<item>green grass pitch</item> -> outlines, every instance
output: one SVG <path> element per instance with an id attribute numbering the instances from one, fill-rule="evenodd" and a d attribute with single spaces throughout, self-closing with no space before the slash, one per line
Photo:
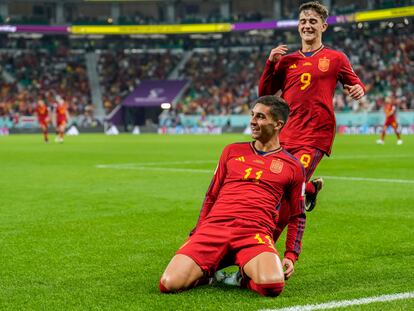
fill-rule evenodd
<path id="1" fill-rule="evenodd" d="M 14 135 L 0 138 L 0 310 L 252 310 L 269 309 L 414 291 L 414 136 L 405 136 L 403 145 L 397 147 L 395 137 L 388 135 L 384 146 L 376 145 L 374 136 L 337 136 L 332 157 L 323 159 L 314 176 L 326 176 L 326 185 L 319 197 L 316 209 L 309 214 L 303 242 L 303 253 L 296 267 L 296 274 L 288 282 L 282 295 L 276 299 L 261 297 L 247 290 L 224 286 L 202 287 L 175 295 L 161 295 L 157 289 L 160 275 L 197 220 L 200 207 L 221 150 L 227 143 L 250 140 L 244 135 L 199 136 L 120 135 L 85 135 L 66 138 L 64 144 L 43 143 L 40 135 Z M 414 299 L 351 307 L 346 310 L 414 310 Z M 283 252 L 283 242 L 276 245 Z"/>

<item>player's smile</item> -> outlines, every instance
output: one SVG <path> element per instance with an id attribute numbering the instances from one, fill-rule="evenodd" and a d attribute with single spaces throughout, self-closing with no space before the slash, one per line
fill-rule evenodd
<path id="1" fill-rule="evenodd" d="M 306 42 L 310 42 L 315 40 L 322 36 L 322 34 L 326 29 L 326 23 L 323 22 L 321 18 L 317 13 L 312 10 L 306 10 L 300 13 L 299 20 L 298 28 L 301 38 Z"/>
<path id="2" fill-rule="evenodd" d="M 270 108 L 264 105 L 260 104 L 256 104 L 251 113 L 251 118 L 250 125 L 252 133 L 252 138 L 257 140 L 266 139 L 272 135 L 273 133 L 274 122 L 270 114 Z"/>

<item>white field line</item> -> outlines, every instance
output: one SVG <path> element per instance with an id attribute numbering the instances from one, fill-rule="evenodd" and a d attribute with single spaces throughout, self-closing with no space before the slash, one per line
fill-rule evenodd
<path id="1" fill-rule="evenodd" d="M 393 183 L 412 184 L 414 184 L 414 180 L 398 179 L 393 179 L 373 178 L 355 177 L 345 176 L 321 176 L 326 179 L 339 180 L 361 181 L 374 182 Z"/>
<path id="2" fill-rule="evenodd" d="M 130 170 L 140 170 L 153 171 L 174 172 L 183 172 L 202 173 L 214 173 L 214 169 L 207 170 L 199 169 L 176 168 L 158 167 L 133 166 L 127 166 L 107 165 L 99 165 L 95 166 L 98 168 L 109 169 Z"/>
<path id="3" fill-rule="evenodd" d="M 405 292 L 407 293 L 402 293 L 386 295 L 370 297 L 363 298 L 350 300 L 334 301 L 319 304 L 307 305 L 299 305 L 285 308 L 275 309 L 262 309 L 258 311 L 303 311 L 322 310 L 338 308 L 344 308 L 349 306 L 369 304 L 379 302 L 385 302 L 404 299 L 410 299 L 414 298 L 414 292 Z"/>
<path id="4" fill-rule="evenodd" d="M 384 159 L 393 158 L 391 159 L 400 158 L 411 158 L 414 156 L 411 154 L 406 154 L 386 155 L 380 155 L 377 154 L 373 155 L 342 155 L 336 156 L 334 155 L 330 157 L 324 157 L 324 159 L 333 160 L 361 159 L 374 159 L 372 160 L 379 159 Z"/>
<path id="5" fill-rule="evenodd" d="M 165 162 L 150 162 L 134 163 L 130 163 L 110 164 L 98 164 L 97 167 L 102 168 L 108 168 L 131 167 L 140 166 L 167 165 L 171 165 L 192 164 L 196 164 L 213 163 L 217 163 L 217 161 L 213 161 L 209 160 L 201 161 L 202 160 L 198 161 L 185 161 Z"/>
<path id="6" fill-rule="evenodd" d="M 104 169 L 136 170 L 156 171 L 173 172 L 185 172 L 194 173 L 211 174 L 215 169 L 202 169 L 180 168 L 156 167 L 150 165 L 156 165 L 152 163 L 143 163 L 149 166 L 147 166 L 137 163 L 135 164 L 131 163 L 129 164 L 113 164 L 105 165 L 101 164 L 96 166 L 97 168 Z M 359 181 L 368 182 L 395 183 L 408 184 L 414 184 L 414 180 L 398 179 L 369 178 L 360 177 L 344 176 L 321 176 L 326 179 L 339 180 Z M 168 164 L 166 163 L 177 164 L 182 164 L 205 163 L 216 163 L 211 161 L 201 161 L 197 162 L 188 161 L 184 162 L 164 162 L 161 164 Z"/>

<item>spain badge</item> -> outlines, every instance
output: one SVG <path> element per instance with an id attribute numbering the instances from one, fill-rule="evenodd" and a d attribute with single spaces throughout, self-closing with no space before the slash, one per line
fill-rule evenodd
<path id="1" fill-rule="evenodd" d="M 328 58 L 324 57 L 322 58 L 320 58 L 318 64 L 318 69 L 323 72 L 325 72 L 329 70 L 330 60 Z"/>
<path id="2" fill-rule="evenodd" d="M 274 173 L 278 174 L 282 171 L 284 164 L 280 159 L 276 159 L 278 160 L 272 160 L 270 167 L 270 171 Z"/>

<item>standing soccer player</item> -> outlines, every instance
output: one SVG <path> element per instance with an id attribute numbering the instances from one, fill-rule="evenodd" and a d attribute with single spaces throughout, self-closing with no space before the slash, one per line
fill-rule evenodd
<path id="1" fill-rule="evenodd" d="M 380 138 L 381 139 L 377 140 L 377 144 L 384 144 L 385 134 L 386 136 L 386 131 L 390 125 L 393 128 L 395 133 L 397 137 L 397 144 L 400 145 L 403 143 L 402 138 L 401 140 L 401 135 L 398 129 L 398 124 L 396 115 L 397 113 L 397 107 L 395 102 L 391 97 L 387 97 L 384 106 L 385 120 L 381 134 Z"/>
<path id="2" fill-rule="evenodd" d="M 63 143 L 64 139 L 64 135 L 66 127 L 67 122 L 69 118 L 69 117 L 66 105 L 63 99 L 59 98 L 57 101 L 56 112 L 55 110 L 56 124 L 56 130 L 57 136 L 54 142 Z"/>
<path id="3" fill-rule="evenodd" d="M 36 106 L 35 113 L 37 116 L 38 122 L 41 128 L 43 134 L 44 142 L 48 144 L 48 133 L 49 113 L 49 109 L 46 104 L 44 100 L 40 99 L 39 99 Z"/>
<path id="4" fill-rule="evenodd" d="M 160 280 L 160 290 L 165 293 L 181 291 L 205 283 L 207 278 L 213 275 L 219 267 L 232 264 L 238 265 L 242 273 L 241 285 L 264 296 L 278 296 L 284 288 L 284 280 L 293 274 L 294 264 L 301 250 L 301 242 L 305 224 L 303 188 L 305 179 L 303 167 L 298 160 L 284 150 L 279 143 L 278 136 L 286 122 L 289 112 L 289 108 L 282 98 L 274 96 L 265 96 L 257 99 L 251 115 L 252 142 L 229 144 L 223 151 L 209 188 L 205 197 L 197 225 L 188 239 L 177 252 L 168 265 Z M 272 237 L 278 220 L 278 209 L 282 196 L 289 202 L 289 221 L 286 248 L 283 261 L 281 262 Z M 283 272 L 283 266 L 288 268 Z"/>
<path id="5" fill-rule="evenodd" d="M 259 83 L 259 96 L 274 94 L 280 91 L 290 108 L 289 120 L 280 136 L 280 141 L 283 147 L 300 160 L 306 171 L 306 179 L 309 180 L 324 154 L 330 155 L 336 129 L 336 124 L 332 100 L 338 80 L 354 100 L 360 99 L 365 94 L 365 87 L 354 72 L 347 58 L 343 53 L 324 46 L 322 42 L 322 35 L 328 27 L 327 23 L 328 11 L 326 7 L 317 2 L 308 2 L 300 6 L 298 30 L 301 38 L 301 49 L 290 54 L 287 54 L 288 49 L 286 45 L 280 45 L 271 50 Z M 320 177 L 306 184 L 306 210 L 310 211 L 315 207 L 317 194 L 323 185 L 323 181 Z"/>

